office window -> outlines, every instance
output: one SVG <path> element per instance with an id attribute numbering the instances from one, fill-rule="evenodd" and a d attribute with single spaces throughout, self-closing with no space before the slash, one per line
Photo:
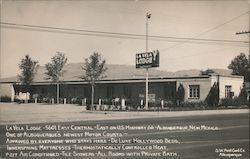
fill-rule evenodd
<path id="1" fill-rule="evenodd" d="M 226 85 L 225 88 L 225 98 L 231 98 L 233 96 L 231 94 L 232 90 L 232 86 L 228 85 Z"/>
<path id="2" fill-rule="evenodd" d="M 189 98 L 199 98 L 200 96 L 200 86 L 198 85 L 189 85 Z"/>

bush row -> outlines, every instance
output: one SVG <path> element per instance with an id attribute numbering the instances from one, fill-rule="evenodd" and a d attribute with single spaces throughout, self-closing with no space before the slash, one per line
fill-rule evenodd
<path id="1" fill-rule="evenodd" d="M 232 98 L 227 98 L 221 99 L 218 105 L 212 105 L 204 101 L 191 102 L 185 101 L 187 102 L 166 101 L 165 99 L 164 103 L 164 109 L 181 109 L 181 110 L 185 108 L 194 108 L 199 109 L 214 108 L 222 106 L 235 106 L 250 105 L 249 100 L 248 102 L 246 98 L 238 97 Z M 91 103 L 90 99 L 86 99 L 85 104 L 82 99 L 78 98 L 73 98 L 71 99 L 67 99 L 67 104 L 76 104 L 81 105 L 83 104 L 88 106 L 88 109 Z M 141 106 L 139 102 L 135 102 L 131 100 L 127 100 L 126 103 L 130 110 L 138 110 L 143 108 L 143 106 Z M 114 106 L 115 109 L 121 106 L 121 101 L 109 100 L 103 100 L 101 105 L 107 105 Z M 157 100 L 153 103 L 149 103 L 149 108 L 152 109 L 162 109 L 162 105 L 161 100 Z M 51 104 L 52 102 L 52 98 L 37 98 L 37 102 L 40 103 L 46 103 Z M 11 102 L 11 98 L 7 96 L 1 96 L 0 101 L 3 102 Z M 24 101 L 21 101 L 17 99 L 14 99 L 14 101 L 20 103 L 24 103 Z M 34 103 L 36 99 L 32 99 L 27 102 L 29 103 Z M 64 103 L 64 98 L 60 98 L 60 103 Z M 56 103 L 56 99 L 54 99 L 54 103 Z"/>

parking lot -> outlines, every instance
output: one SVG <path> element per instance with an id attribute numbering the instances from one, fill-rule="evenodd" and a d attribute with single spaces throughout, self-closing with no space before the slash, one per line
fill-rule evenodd
<path id="1" fill-rule="evenodd" d="M 0 118 L 1 124 L 35 123 L 54 122 L 80 121 L 87 120 L 101 120 L 122 119 L 141 118 L 164 117 L 189 116 L 209 115 L 226 114 L 234 114 L 245 113 L 249 112 L 249 109 L 241 109 L 219 110 L 209 110 L 187 111 L 163 111 L 165 112 L 157 111 L 152 111 L 148 112 L 142 111 L 91 111 L 87 110 L 82 106 L 66 104 L 66 105 L 60 104 L 62 105 L 56 105 L 34 104 L 35 103 L 27 104 L 5 103 L 0 103 L 1 116 Z"/>

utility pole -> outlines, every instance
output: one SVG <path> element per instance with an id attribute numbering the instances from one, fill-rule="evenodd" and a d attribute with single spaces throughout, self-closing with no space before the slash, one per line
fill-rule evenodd
<path id="1" fill-rule="evenodd" d="M 149 69 L 147 66 L 146 71 L 146 85 L 145 92 L 146 90 L 145 95 L 145 110 L 148 110 L 148 79 L 149 73 Z M 151 18 L 151 14 L 149 13 L 147 13 L 146 18 L 146 54 L 148 51 L 148 20 Z"/>
<path id="2" fill-rule="evenodd" d="M 250 31 L 243 31 L 241 32 L 237 32 L 236 35 L 242 35 L 243 34 L 248 35 L 249 39 L 249 48 L 248 63 L 248 74 L 250 70 L 249 71 L 250 67 Z M 250 101 L 250 82 L 248 81 L 249 79 L 248 80 L 244 82 L 245 87 L 247 91 L 247 100 Z M 249 27 L 250 25 L 250 20 L 249 22 Z"/>
<path id="3" fill-rule="evenodd" d="M 248 58 L 249 64 L 250 66 L 250 31 L 243 31 L 239 32 L 236 32 L 236 35 L 242 35 L 243 34 L 248 35 L 249 39 L 249 53 Z M 250 26 L 250 22 L 249 20 L 249 24 Z"/>
<path id="4" fill-rule="evenodd" d="M 240 35 L 243 34 L 248 35 L 249 39 L 249 57 L 250 55 L 250 31 L 244 31 L 240 32 L 236 32 L 236 35 Z M 250 23 L 249 24 L 250 26 Z"/>

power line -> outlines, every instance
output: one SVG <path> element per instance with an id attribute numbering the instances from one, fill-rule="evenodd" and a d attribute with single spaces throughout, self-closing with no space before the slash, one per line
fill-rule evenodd
<path id="1" fill-rule="evenodd" d="M 236 19 L 237 19 L 242 16 L 249 13 L 250 11 L 246 11 L 248 12 L 245 12 L 227 21 L 214 27 L 203 32 L 198 34 L 198 35 L 193 36 L 192 38 L 196 38 L 207 33 L 217 29 L 224 25 L 225 25 L 235 20 Z M 176 44 L 164 49 L 163 50 L 165 51 L 171 48 L 173 48 L 180 45 L 187 43 L 189 41 L 184 41 L 186 42 Z M 248 44 L 250 43 L 248 42 L 247 42 Z"/>
<path id="2" fill-rule="evenodd" d="M 208 55 L 214 54 L 218 52 L 218 51 L 222 51 L 223 50 L 224 51 L 230 49 L 232 49 L 232 47 L 228 46 L 228 48 L 223 48 L 217 49 L 210 51 L 208 51 L 204 52 L 204 51 L 196 53 L 189 55 L 176 57 L 172 58 L 168 58 L 168 60 L 172 61 L 175 60 L 173 61 L 179 60 L 177 61 L 183 60 L 187 60 L 184 58 L 191 58 L 199 56 Z M 208 54 L 205 53 L 210 53 Z"/>
<path id="3" fill-rule="evenodd" d="M 145 35 L 141 34 L 134 34 L 122 33 L 112 32 L 96 31 L 79 29 L 65 28 L 47 26 L 35 25 L 21 24 L 13 23 L 1 22 L 1 26 L 6 28 L 19 29 L 29 30 L 36 31 L 41 31 L 57 33 L 74 34 L 92 36 L 108 37 L 115 38 L 136 39 L 145 40 Z M 150 40 L 159 41 L 180 42 L 184 42 L 188 41 L 189 43 L 208 44 L 219 45 L 223 44 L 228 45 L 242 45 L 249 44 L 249 42 L 247 41 L 238 41 L 219 39 L 205 39 L 191 38 L 175 37 L 165 36 L 149 35 Z"/>

